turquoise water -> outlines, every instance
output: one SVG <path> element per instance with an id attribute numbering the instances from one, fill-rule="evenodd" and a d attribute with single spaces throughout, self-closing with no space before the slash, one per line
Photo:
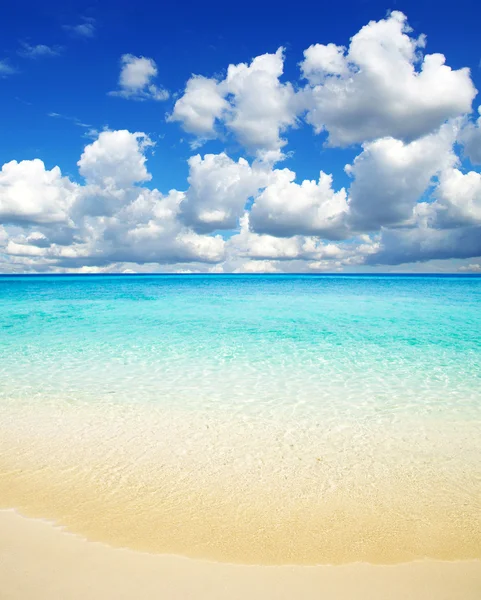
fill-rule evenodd
<path id="1" fill-rule="evenodd" d="M 280 383 L 295 388 L 308 384 L 319 398 L 329 399 L 328 385 L 347 388 L 340 401 L 366 399 L 384 411 L 387 402 L 393 410 L 431 410 L 480 413 L 479 392 L 481 381 L 481 278 L 411 277 L 213 276 L 182 276 L 138 277 L 29 277 L 0 279 L 0 365 L 1 393 L 9 395 L 56 395 L 60 393 L 93 400 L 106 393 L 130 401 L 142 400 L 175 404 L 192 389 L 221 404 L 258 402 L 261 410 L 264 397 L 248 397 L 245 386 L 259 389 L 275 404 L 291 404 L 303 389 L 291 389 L 273 399 L 269 390 Z M 217 396 L 218 378 L 232 378 L 229 398 Z M 404 390 L 404 396 L 396 398 L 390 394 L 397 385 Z M 442 399 L 430 394 L 436 389 L 444 391 Z M 312 410 L 320 409 L 312 397 Z M 362 380 L 368 389 L 359 388 Z"/>
<path id="2" fill-rule="evenodd" d="M 467 540 L 465 530 L 478 525 L 481 452 L 477 437 L 481 432 L 481 277 L 393 276 L 213 275 L 171 276 L 44 276 L 0 277 L 0 427 L 4 434 L 3 460 L 9 473 L 14 468 L 33 472 L 28 494 L 8 502 L 29 507 L 46 474 L 54 472 L 57 491 L 67 472 L 79 483 L 90 468 L 94 447 L 106 458 L 101 485 L 106 497 L 126 493 L 122 482 L 143 471 L 142 481 L 156 489 L 156 464 L 174 468 L 170 485 L 179 489 L 181 472 L 186 505 L 175 517 L 168 497 L 161 500 L 179 523 L 192 523 L 193 512 L 206 509 L 235 499 L 236 532 L 219 525 L 219 543 L 210 551 L 199 537 L 183 545 L 167 539 L 140 547 L 209 556 L 250 561 L 244 549 L 229 554 L 224 537 L 250 531 L 249 546 L 266 543 L 250 530 L 274 511 L 289 519 L 300 511 L 289 504 L 300 488 L 305 522 L 320 523 L 325 516 L 319 494 L 351 514 L 342 502 L 365 498 L 366 476 L 378 511 L 395 509 L 405 519 L 424 510 L 415 502 L 420 489 L 427 515 L 451 511 L 450 539 L 461 532 L 446 554 L 458 559 L 463 547 L 475 547 L 479 538 Z M 338 552 L 313 539 L 311 534 L 299 534 L 307 555 L 294 549 L 265 557 L 275 562 L 357 559 L 356 553 Z M 398 557 L 392 546 L 402 546 L 401 559 L 434 553 L 403 529 L 403 541 L 382 537 L 388 561 Z M 393 498 L 409 480 L 413 495 L 411 504 Z M 135 545 L 135 536 L 122 531 L 110 541 Z M 52 515 L 69 525 L 65 512 L 52 501 Z M 273 505 L 272 490 L 285 500 L 280 508 Z M 360 560 L 375 554 L 373 540 L 369 552 L 359 551 Z M 263 562 L 262 550 L 256 549 L 251 560 Z M 78 529 L 86 532 L 85 519 L 77 517 Z M 135 504 L 144 502 L 137 486 Z M 90 472 L 84 488 L 93 483 Z M 249 524 L 238 513 L 249 515 Z"/>

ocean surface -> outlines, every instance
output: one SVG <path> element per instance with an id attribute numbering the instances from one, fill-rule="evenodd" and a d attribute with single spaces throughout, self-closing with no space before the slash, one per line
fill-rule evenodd
<path id="1" fill-rule="evenodd" d="M 24 514 L 51 519 L 90 539 L 152 552 L 173 553 L 224 561 L 266 564 L 318 564 L 362 561 L 389 563 L 428 558 L 451 560 L 481 558 L 481 277 L 433 276 L 176 275 L 134 276 L 0 276 L 0 507 L 18 508 Z"/>

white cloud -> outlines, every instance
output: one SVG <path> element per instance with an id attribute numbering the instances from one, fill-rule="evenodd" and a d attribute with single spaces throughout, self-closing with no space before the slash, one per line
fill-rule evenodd
<path id="1" fill-rule="evenodd" d="M 249 260 L 244 262 L 232 272 L 236 273 L 260 274 L 265 273 L 277 273 L 281 272 L 281 270 L 274 261 L 260 260 Z"/>
<path id="2" fill-rule="evenodd" d="M 194 75 L 188 82 L 184 94 L 176 103 L 170 121 L 180 121 L 185 131 L 203 138 L 212 138 L 217 136 L 216 124 L 222 123 L 227 130 L 235 134 L 238 141 L 251 153 L 280 150 L 287 141 L 281 137 L 283 132 L 296 124 L 296 115 L 299 109 L 295 92 L 290 83 L 281 83 L 279 79 L 283 73 L 284 49 L 280 47 L 275 54 L 265 54 L 254 58 L 250 64 L 229 65 L 225 79 L 220 81 Z"/>
<path id="3" fill-rule="evenodd" d="M 382 226 L 406 224 L 412 218 L 415 205 L 438 173 L 454 164 L 457 159 L 452 150 L 457 131 L 455 124 L 447 124 L 435 133 L 409 143 L 391 138 L 384 138 L 364 144 L 362 153 L 356 157 L 352 165 L 346 165 L 346 172 L 354 178 L 349 193 L 350 225 L 355 230 L 368 231 L 377 230 Z"/>
<path id="4" fill-rule="evenodd" d="M 461 131 L 459 136 L 459 140 L 463 145 L 465 154 L 474 165 L 481 165 L 481 105 L 477 108 L 480 116 L 475 123 L 469 121 Z"/>
<path id="5" fill-rule="evenodd" d="M 344 76 L 349 74 L 349 67 L 345 55 L 346 49 L 342 46 L 338 46 L 332 43 L 325 44 L 316 44 L 309 47 L 304 53 L 304 59 L 300 64 L 303 77 L 308 80 L 311 85 L 319 85 L 325 83 L 327 77 L 335 75 Z"/>
<path id="6" fill-rule="evenodd" d="M 303 92 L 305 105 L 308 110 L 307 119 L 317 131 L 328 130 L 330 145 L 343 146 L 389 136 L 406 141 L 410 141 L 434 131 L 446 120 L 471 111 L 471 103 L 476 93 L 467 68 L 453 70 L 445 64 L 445 57 L 441 54 L 421 55 L 426 41 L 424 36 L 413 38 L 404 13 L 395 10 L 385 19 L 376 22 L 372 21 L 352 37 L 349 49 L 330 44 L 326 45 L 316 44 L 305 51 L 301 68 L 310 85 Z"/>
<path id="7" fill-rule="evenodd" d="M 212 264 L 220 262 L 224 257 L 224 240 L 219 236 L 200 235 L 180 220 L 180 206 L 186 194 L 173 190 L 167 195 L 137 185 L 152 178 L 147 170 L 145 153 L 151 142 L 145 134 L 121 130 L 102 132 L 96 141 L 86 147 L 78 163 L 80 173 L 85 177 L 86 185 L 78 185 L 63 177 L 58 166 L 48 171 L 40 160 L 6 163 L 0 172 L 0 221 L 6 224 L 0 229 L 3 254 L 9 257 L 11 268 L 32 270 L 71 269 L 110 269 L 113 264 L 165 264 L 190 263 Z"/>
<path id="8" fill-rule="evenodd" d="M 473 171 L 463 174 L 459 169 L 453 168 L 444 170 L 440 177 L 439 184 L 434 193 L 436 201 L 432 203 L 421 203 L 416 206 L 419 220 L 423 221 L 432 227 L 445 229 L 477 225 L 481 225 L 481 174 Z"/>
<path id="9" fill-rule="evenodd" d="M 163 88 L 156 86 L 152 81 L 158 74 L 158 70 L 155 62 L 152 58 L 139 57 L 129 54 L 124 54 L 121 58 L 121 70 L 119 78 L 119 90 L 108 93 L 111 95 L 123 97 L 129 99 L 141 100 L 148 99 L 162 101 L 169 98 L 169 92 Z"/>
<path id="10" fill-rule="evenodd" d="M 217 262 L 223 258 L 224 241 L 218 236 L 213 237 L 199 235 L 182 224 L 178 219 L 179 207 L 183 197 L 182 193 L 174 191 L 165 196 L 156 190 L 141 189 L 134 200 L 120 209 L 116 214 L 109 218 L 87 220 L 86 228 L 89 232 L 90 244 L 96 249 L 89 253 L 99 262 L 124 262 L 129 261 L 141 263 L 154 262 L 172 263 L 193 261 L 208 262 Z"/>
<path id="11" fill-rule="evenodd" d="M 305 260 L 338 259 L 344 257 L 344 251 L 336 244 L 322 242 L 318 237 L 297 235 L 289 237 L 277 237 L 273 235 L 257 233 L 251 229 L 249 215 L 247 212 L 241 220 L 241 228 L 239 233 L 231 237 L 227 245 L 227 249 L 231 256 L 259 260 L 290 260 L 301 259 Z"/>
<path id="12" fill-rule="evenodd" d="M 215 125 L 217 119 L 220 119 L 223 113 L 229 106 L 222 93 L 219 88 L 219 84 L 216 80 L 194 75 L 187 83 L 186 88 L 182 97 L 176 101 L 173 112 L 168 118 L 169 121 L 177 121 L 181 123 L 184 130 L 202 138 L 211 138 L 216 136 Z"/>
<path id="13" fill-rule="evenodd" d="M 438 182 L 432 194 L 434 201 L 420 202 L 415 206 L 413 221 L 407 227 L 397 228 L 382 228 L 377 251 L 368 256 L 365 263 L 375 265 L 384 264 L 395 265 L 436 260 L 461 259 L 481 256 L 481 174 L 472 171 L 464 174 L 457 168 L 448 167 L 440 173 Z"/>
<path id="14" fill-rule="evenodd" d="M 138 182 L 149 181 L 151 177 L 146 168 L 146 159 L 144 150 L 153 144 L 145 133 L 131 133 L 125 129 L 115 131 L 105 131 L 101 133 L 96 141 L 86 147 L 78 163 L 80 173 L 88 183 L 97 184 L 107 188 L 114 186 L 121 187 L 130 186 Z"/>
<path id="15" fill-rule="evenodd" d="M 286 140 L 281 137 L 282 133 L 296 123 L 296 116 L 297 108 L 294 90 L 290 83 L 281 83 L 279 79 L 283 73 L 284 50 L 281 46 L 275 54 L 264 54 L 253 59 L 250 65 L 244 63 L 229 66 L 226 79 L 223 84 L 226 94 L 230 95 L 230 107 L 225 121 L 228 129 L 233 131 L 240 143 L 249 151 L 266 150 L 278 150 L 286 144 Z"/>
<path id="16" fill-rule="evenodd" d="M 477 263 L 473 263 L 475 264 L 470 264 L 462 266 L 457 270 L 461 272 L 476 273 L 481 273 L 481 264 Z"/>
<path id="17" fill-rule="evenodd" d="M 481 255 L 481 177 L 477 172 L 462 173 L 453 163 L 452 144 L 457 129 L 448 124 L 437 133 L 408 144 L 389 138 L 366 144 L 350 170 L 354 178 L 350 197 L 345 190 L 334 191 L 332 177 L 321 172 L 319 181 L 295 182 L 295 173 L 287 169 L 277 170 L 262 161 L 231 160 L 225 153 L 191 157 L 189 187 L 185 192 L 173 190 L 167 194 L 141 186 L 151 178 L 146 165 L 146 152 L 151 142 L 145 134 L 125 131 L 105 131 L 85 149 L 77 165 L 86 182 L 81 186 L 62 176 L 58 166 L 48 171 L 40 160 L 6 163 L 0 172 L 0 236 L 2 270 L 64 270 L 72 269 L 105 270 L 129 268 L 167 268 L 171 270 L 257 272 L 335 271 L 355 267 L 455 258 L 467 258 Z M 220 235 L 207 234 L 221 228 L 236 229 L 240 216 L 240 230 L 225 241 Z M 416 197 L 433 181 L 434 189 L 429 202 L 420 202 Z M 356 235 L 361 228 L 373 232 L 369 235 Z M 255 199 L 252 207 L 245 203 L 250 196 Z"/>
<path id="18" fill-rule="evenodd" d="M 47 237 L 42 233 L 38 231 L 32 231 L 26 238 L 26 242 L 32 246 L 36 246 L 40 248 L 49 247 L 50 243 Z"/>
<path id="19" fill-rule="evenodd" d="M 21 48 L 18 53 L 21 57 L 36 59 L 46 57 L 51 57 L 58 56 L 62 51 L 61 47 L 57 46 L 50 46 L 42 44 L 32 45 L 27 42 L 21 42 Z"/>
<path id="20" fill-rule="evenodd" d="M 254 163 L 252 168 L 245 159 L 241 158 L 236 162 L 229 158 L 224 152 L 218 155 L 209 154 L 202 157 L 198 155 L 191 157 L 188 162 L 190 170 L 188 180 L 190 186 L 182 203 L 182 218 L 186 224 L 190 225 L 199 232 L 207 232 L 219 229 L 235 229 L 238 225 L 238 221 L 243 213 L 247 200 L 266 184 L 269 174 L 262 165 Z"/>
<path id="21" fill-rule="evenodd" d="M 275 170 L 269 184 L 255 200 L 251 213 L 251 226 L 257 232 L 280 236 L 307 235 L 317 235 L 325 238 L 338 239 L 345 237 L 347 232 L 346 219 L 348 209 L 346 192 L 343 188 L 336 193 L 332 187 L 332 176 L 321 171 L 318 182 L 306 180 L 299 184 L 294 182 L 296 174 L 288 169 Z"/>
<path id="22" fill-rule="evenodd" d="M 14 161 L 4 164 L 0 172 L 0 222 L 7 223 L 65 223 L 69 220 L 68 213 L 77 195 L 78 187 L 62 175 L 59 168 L 55 167 L 49 171 L 41 160 L 37 159 L 30 161 Z"/>
<path id="23" fill-rule="evenodd" d="M 188 81 L 184 94 L 177 101 L 169 120 L 180 122 L 184 130 L 199 137 L 201 142 L 230 132 L 250 154 L 268 151 L 280 151 L 287 144 L 286 135 L 290 128 L 297 127 L 304 117 L 318 132 L 328 131 L 331 146 L 346 146 L 390 136 L 408 143 L 434 132 L 447 120 L 470 112 L 472 101 L 476 93 L 467 68 L 455 70 L 446 65 L 443 54 L 422 54 L 426 41 L 424 36 L 414 37 L 403 12 L 394 11 L 388 17 L 377 22 L 371 21 L 353 36 L 348 48 L 330 43 L 313 45 L 306 49 L 300 67 L 307 84 L 297 91 L 290 82 L 281 82 L 284 68 L 284 48 L 279 48 L 276 53 L 257 56 L 251 62 L 228 66 L 226 77 L 217 79 L 194 76 Z"/>

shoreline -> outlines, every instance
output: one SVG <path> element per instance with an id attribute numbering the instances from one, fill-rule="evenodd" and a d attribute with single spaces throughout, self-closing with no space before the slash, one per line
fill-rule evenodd
<path id="1" fill-rule="evenodd" d="M 220 599 L 239 600 L 249 597 L 253 600 L 279 600 L 297 597 L 307 600 L 447 600 L 455 598 L 466 600 L 478 600 L 481 594 L 481 560 L 449 562 L 428 560 L 392 565 L 374 565 L 363 563 L 329 566 L 264 566 L 218 563 L 169 555 L 159 555 L 109 547 L 101 543 L 88 541 L 46 521 L 24 517 L 13 510 L 0 510 L 0 575 L 2 600 L 25 600 L 59 598 L 67 600 L 130 600 L 136 598 L 163 598 L 174 600 L 192 598 L 210 600 Z"/>

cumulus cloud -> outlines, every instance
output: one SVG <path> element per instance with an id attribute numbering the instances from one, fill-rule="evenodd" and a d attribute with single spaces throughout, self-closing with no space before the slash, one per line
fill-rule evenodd
<path id="1" fill-rule="evenodd" d="M 69 210 L 75 200 L 78 191 L 78 187 L 61 174 L 59 167 L 55 167 L 50 170 L 46 169 L 44 163 L 38 159 L 30 161 L 14 161 L 4 164 L 0 172 L 0 223 L 8 224 L 17 223 L 67 223 Z"/>
<path id="2" fill-rule="evenodd" d="M 435 192 L 436 202 L 429 204 L 423 203 L 419 205 L 419 214 L 425 214 L 430 221 L 431 226 L 443 229 L 476 225 L 481 225 L 481 174 L 474 171 L 463 173 L 458 169 L 454 168 L 443 172 Z"/>
<path id="3" fill-rule="evenodd" d="M 427 39 L 422 35 L 415 37 L 403 13 L 394 10 L 386 19 L 370 22 L 353 36 L 348 47 L 332 44 L 315 44 L 306 49 L 300 67 L 302 76 L 307 82 L 304 87 L 281 81 L 284 69 L 284 48 L 280 48 L 274 53 L 257 56 L 251 62 L 228 66 L 226 76 L 218 79 L 197 75 L 188 80 L 184 94 L 177 101 L 169 120 L 179 122 L 186 131 L 205 140 L 231 133 L 250 154 L 266 151 L 279 151 L 286 146 L 288 130 L 306 121 L 318 132 L 328 132 L 328 144 L 332 146 L 349 146 L 389 136 L 407 143 L 434 132 L 447 120 L 469 113 L 476 92 L 468 68 L 454 70 L 448 66 L 443 54 L 423 54 Z"/>
<path id="4" fill-rule="evenodd" d="M 294 235 L 289 237 L 278 237 L 268 234 L 259 234 L 251 229 L 249 216 L 247 212 L 241 220 L 240 232 L 229 240 L 228 249 L 232 253 L 237 256 L 260 260 L 282 260 L 305 259 L 314 260 L 339 258 L 343 257 L 344 253 L 340 246 L 330 243 L 324 243 L 320 238 L 313 236 Z"/>
<path id="5" fill-rule="evenodd" d="M 395 228 L 382 228 L 377 250 L 366 259 L 366 264 L 396 264 L 420 262 L 436 259 L 460 259 L 481 256 L 481 175 L 473 171 L 463 173 L 458 168 L 452 167 L 441 171 L 430 201 L 419 202 L 415 207 L 413 221 L 407 227 Z"/>
<path id="6" fill-rule="evenodd" d="M 351 227 L 356 230 L 367 231 L 377 230 L 382 226 L 405 224 L 412 218 L 416 204 L 437 174 L 455 163 L 457 159 L 452 148 L 457 132 L 456 124 L 446 124 L 437 132 L 408 143 L 392 138 L 384 138 L 364 144 L 362 152 L 355 159 L 352 165 L 346 165 L 346 172 L 354 179 L 349 191 L 350 199 L 349 206 Z"/>
<path id="7" fill-rule="evenodd" d="M 172 263 L 196 261 L 209 263 L 220 261 L 223 255 L 224 242 L 220 236 L 203 236 L 184 226 L 178 219 L 179 207 L 183 197 L 181 192 L 172 191 L 165 197 L 157 190 L 142 189 L 134 200 L 122 207 L 119 211 L 109 218 L 87 220 L 85 227 L 90 231 L 90 238 L 86 239 L 90 255 L 97 263 L 101 262 Z"/>
<path id="8" fill-rule="evenodd" d="M 454 70 L 445 64 L 445 57 L 441 54 L 421 54 L 427 41 L 424 36 L 414 37 L 404 14 L 394 10 L 387 18 L 376 22 L 372 21 L 353 36 L 348 49 L 332 44 L 316 44 L 306 50 L 300 67 L 309 84 L 304 91 L 304 100 L 307 111 L 307 121 L 319 132 L 325 130 L 329 133 L 328 143 L 333 146 L 345 146 L 387 136 L 406 141 L 410 141 L 434 131 L 447 119 L 470 112 L 472 101 L 476 93 L 467 68 Z"/>
<path id="9" fill-rule="evenodd" d="M 452 147 L 457 128 L 449 123 L 439 131 L 409 144 L 388 137 L 366 145 L 349 170 L 354 179 L 350 190 L 334 190 L 332 175 L 321 173 L 318 181 L 295 182 L 296 174 L 288 169 L 275 169 L 268 163 L 231 158 L 224 153 L 193 156 L 189 161 L 188 188 L 184 191 L 173 190 L 166 194 L 142 186 L 152 178 L 146 167 L 146 154 L 152 143 L 145 134 L 123 130 L 102 132 L 95 141 L 86 146 L 77 164 L 85 182 L 82 186 L 62 176 L 58 166 L 48 171 L 40 160 L 6 163 L 0 173 L 0 245 L 3 262 L 8 255 L 9 269 L 98 269 L 127 268 L 149 264 L 191 271 L 214 270 L 242 272 L 334 271 L 365 265 L 395 264 L 445 258 L 467 258 L 481 254 L 481 176 L 476 172 L 463 173 L 455 163 Z M 416 199 L 430 184 L 432 188 L 428 201 Z M 235 231 L 226 240 L 215 232 L 223 228 Z M 376 173 L 381 195 L 375 188 Z"/>
<path id="10" fill-rule="evenodd" d="M 115 131 L 103 131 L 94 142 L 86 147 L 78 163 L 79 171 L 88 183 L 98 184 L 107 188 L 129 186 L 135 183 L 147 181 L 151 179 L 146 167 L 145 149 L 153 145 L 148 136 L 143 133 L 131 133 L 125 129 Z"/>
<path id="11" fill-rule="evenodd" d="M 281 46 L 275 54 L 264 54 L 253 59 L 250 65 L 244 63 L 229 66 L 223 85 L 225 92 L 231 97 L 230 108 L 227 114 L 226 123 L 227 128 L 234 132 L 241 144 L 249 150 L 278 150 L 287 143 L 281 136 L 284 131 L 295 124 L 296 112 L 295 94 L 291 83 L 281 83 L 279 79 L 283 73 L 284 55 L 284 50 Z"/>
<path id="12" fill-rule="evenodd" d="M 275 54 L 265 54 L 254 58 L 250 64 L 243 63 L 228 66 L 226 77 L 222 80 L 210 79 L 194 75 L 188 82 L 183 96 L 177 100 L 170 120 L 180 122 L 186 131 L 201 137 L 210 138 L 217 136 L 216 124 L 224 126 L 228 132 L 232 132 L 240 143 L 251 153 L 262 151 L 278 151 L 287 143 L 281 134 L 296 124 L 296 115 L 298 111 L 297 98 L 291 83 L 281 83 L 279 78 L 283 75 L 284 49 L 280 47 Z"/>
<path id="13" fill-rule="evenodd" d="M 459 137 L 459 141 L 464 145 L 464 153 L 474 165 L 481 165 L 481 105 L 477 108 L 480 116 L 475 122 L 469 121 L 461 131 Z"/>
<path id="14" fill-rule="evenodd" d="M 216 122 L 227 109 L 229 105 L 220 89 L 219 82 L 214 79 L 210 79 L 200 76 L 193 76 L 187 83 L 183 96 L 176 101 L 173 112 L 168 118 L 169 121 L 177 121 L 181 123 L 184 130 L 202 138 L 211 138 L 216 136 L 215 126 Z"/>
<path id="15" fill-rule="evenodd" d="M 257 232 L 280 236 L 292 236 L 297 234 L 308 235 L 315 235 L 330 239 L 340 239 L 347 236 L 346 218 L 348 210 L 347 195 L 344 188 L 336 192 L 332 187 L 332 176 L 321 171 L 318 182 L 306 180 L 299 184 L 295 183 L 296 174 L 288 169 L 274 171 L 269 184 L 256 198 L 251 211 L 251 222 L 253 229 Z"/>
<path id="16" fill-rule="evenodd" d="M 267 234 L 260 234 L 252 231 L 249 221 L 249 214 L 246 212 L 242 219 L 239 233 L 231 237 L 226 244 L 226 259 L 222 264 L 224 271 L 243 272 L 300 272 L 304 271 L 311 272 L 340 271 L 347 267 L 355 267 L 364 263 L 366 257 L 377 252 L 379 248 L 378 241 L 367 235 L 362 235 L 346 242 L 333 243 L 329 241 L 323 241 L 320 237 L 298 235 L 282 238 Z"/>
<path id="17" fill-rule="evenodd" d="M 274 261 L 260 260 L 247 260 L 233 270 L 234 273 L 258 274 L 267 273 L 278 273 L 283 271 L 279 268 Z"/>
<path id="18" fill-rule="evenodd" d="M 124 54 L 121 58 L 121 70 L 119 78 L 119 89 L 108 93 L 113 96 L 117 96 L 129 99 L 142 100 L 148 99 L 160 101 L 168 100 L 169 96 L 169 92 L 165 89 L 154 84 L 152 80 L 158 75 L 158 70 L 154 59 L 143 57 L 137 57 L 131 54 Z"/>
<path id="19" fill-rule="evenodd" d="M 269 173 L 264 169 L 263 165 L 255 164 L 251 167 L 245 159 L 241 158 L 236 162 L 223 153 L 216 155 L 209 154 L 202 157 L 198 155 L 191 157 L 188 162 L 190 170 L 188 179 L 189 187 L 182 205 L 182 217 L 185 223 L 192 226 L 196 231 L 203 232 L 213 231 L 217 229 L 233 229 L 237 227 L 239 219 L 243 213 L 247 200 L 268 182 Z"/>
<path id="20" fill-rule="evenodd" d="M 79 185 L 62 176 L 58 166 L 48 171 L 40 160 L 6 163 L 0 173 L 0 223 L 5 224 L 0 230 L 1 253 L 9 257 L 14 268 L 57 269 L 96 268 L 109 269 L 112 264 L 130 263 L 145 264 L 196 263 L 211 264 L 220 262 L 224 255 L 225 241 L 219 236 L 209 236 L 198 234 L 180 219 L 180 208 L 186 194 L 175 190 L 166 195 L 155 189 L 151 190 L 141 186 L 152 177 L 147 171 L 145 151 L 153 144 L 144 133 L 131 133 L 125 130 L 102 132 L 96 140 L 85 148 L 78 163 L 80 173 L 85 179 L 85 185 Z"/>

